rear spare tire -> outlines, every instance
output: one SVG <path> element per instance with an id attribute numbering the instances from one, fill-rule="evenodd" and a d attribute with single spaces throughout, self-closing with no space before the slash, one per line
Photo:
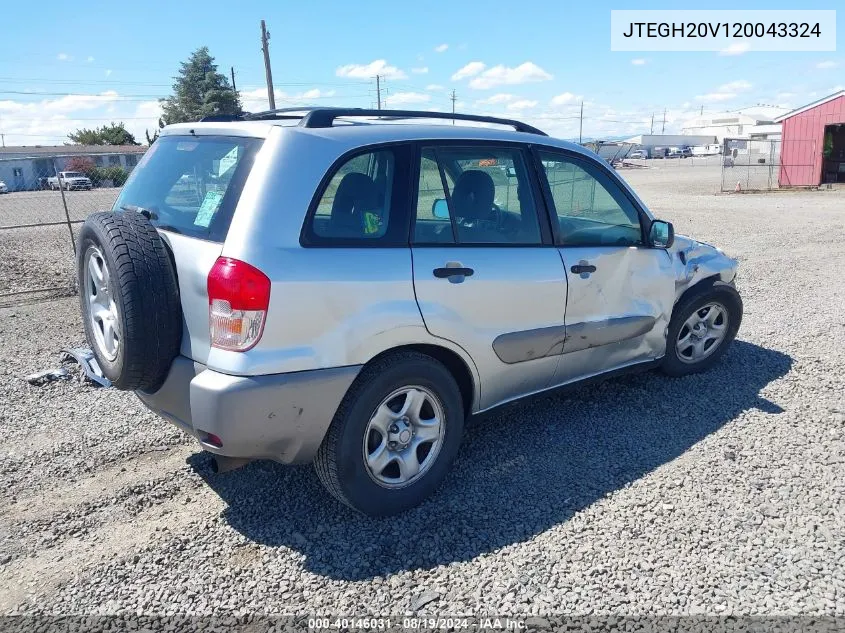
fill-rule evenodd
<path id="1" fill-rule="evenodd" d="M 180 347 L 182 322 L 181 308 L 175 272 L 165 244 L 147 218 L 136 212 L 116 213 L 95 213 L 87 218 L 81 229 L 77 260 L 81 311 L 87 340 L 104 374 L 118 389 L 154 391 L 161 386 Z"/>

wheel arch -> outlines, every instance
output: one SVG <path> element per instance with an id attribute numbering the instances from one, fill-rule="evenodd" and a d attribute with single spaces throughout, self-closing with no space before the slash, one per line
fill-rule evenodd
<path id="1" fill-rule="evenodd" d="M 467 417 L 473 412 L 479 399 L 478 384 L 475 376 L 468 362 L 457 352 L 447 347 L 441 345 L 425 343 L 414 343 L 394 347 L 383 351 L 368 361 L 365 366 L 376 362 L 386 356 L 397 352 L 408 351 L 416 351 L 426 355 L 438 361 L 444 365 L 456 381 L 462 398 L 464 411 Z"/>
<path id="2" fill-rule="evenodd" d="M 717 273 L 701 279 L 694 284 L 685 289 L 677 298 L 674 303 L 672 310 L 673 316 L 677 307 L 686 301 L 690 297 L 705 291 L 713 286 L 716 282 L 721 281 L 721 275 Z"/>

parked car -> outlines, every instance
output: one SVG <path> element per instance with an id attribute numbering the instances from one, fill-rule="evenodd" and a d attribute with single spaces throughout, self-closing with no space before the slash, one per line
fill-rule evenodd
<path id="1" fill-rule="evenodd" d="M 634 150 L 628 155 L 627 159 L 648 159 L 648 152 L 645 150 Z"/>
<path id="2" fill-rule="evenodd" d="M 675 158 L 688 158 L 692 156 L 692 150 L 688 147 L 674 147 L 669 149 L 665 156 L 665 157 L 670 159 Z"/>
<path id="3" fill-rule="evenodd" d="M 4 181 L 0 180 L 0 194 L 4 194 L 9 192 L 8 187 Z"/>
<path id="4" fill-rule="evenodd" d="M 75 190 L 92 190 L 92 181 L 82 173 L 71 171 L 62 171 L 56 176 L 50 177 L 46 180 L 51 190 L 58 190 L 60 187 L 68 191 Z"/>
<path id="5" fill-rule="evenodd" d="M 712 368 L 735 337 L 742 318 L 742 301 L 734 285 L 738 262 L 714 247 L 674 233 L 673 224 L 655 218 L 633 190 L 597 154 L 517 121 L 444 113 L 315 108 L 166 126 L 145 160 L 134 170 L 110 212 L 90 215 L 81 229 L 78 253 L 80 302 L 86 336 L 103 371 L 118 389 L 134 390 L 147 407 L 196 438 L 219 473 L 261 458 L 292 464 L 313 462 L 321 482 L 336 499 L 368 515 L 390 515 L 419 504 L 442 483 L 462 440 L 465 419 L 520 398 L 601 375 L 654 368 L 676 377 Z M 185 174 L 194 174 L 199 199 L 169 197 Z M 486 123 L 488 127 L 424 124 L 431 118 Z M 413 120 L 401 126 L 362 116 Z"/>

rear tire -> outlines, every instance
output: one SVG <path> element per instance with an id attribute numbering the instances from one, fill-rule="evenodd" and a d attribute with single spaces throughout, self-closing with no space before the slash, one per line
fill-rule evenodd
<path id="1" fill-rule="evenodd" d="M 706 371 L 717 363 L 735 337 L 741 324 L 743 309 L 741 297 L 733 286 L 717 280 L 714 284 L 707 284 L 683 299 L 676 305 L 668 328 L 666 352 L 660 369 L 669 376 L 681 376 Z"/>
<path id="2" fill-rule="evenodd" d="M 163 383 L 181 344 L 182 316 L 176 276 L 166 246 L 149 220 L 137 213 L 96 213 L 87 218 L 81 230 L 77 262 L 81 311 L 87 340 L 104 374 L 117 389 L 155 391 Z"/>
<path id="3" fill-rule="evenodd" d="M 464 428 L 464 411 L 459 386 L 446 367 L 432 357 L 413 351 L 388 354 L 364 368 L 345 396 L 319 449 L 314 463 L 317 474 L 325 488 L 338 500 L 361 513 L 372 516 L 392 515 L 416 506 L 436 490 L 447 474 L 459 448 Z"/>

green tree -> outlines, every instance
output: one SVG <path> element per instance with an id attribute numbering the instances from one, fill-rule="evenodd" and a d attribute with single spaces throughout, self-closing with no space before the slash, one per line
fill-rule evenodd
<path id="1" fill-rule="evenodd" d="M 81 128 L 69 134 L 68 137 L 73 144 L 88 145 L 140 145 L 131 133 L 127 131 L 123 122 L 117 123 L 112 122 L 110 125 L 104 125 L 99 128 L 91 129 Z"/>
<path id="2" fill-rule="evenodd" d="M 196 121 L 206 116 L 226 114 L 237 115 L 243 113 L 239 95 L 231 86 L 227 77 L 217 71 L 217 66 L 207 47 L 201 47 L 192 53 L 188 61 L 183 62 L 173 85 L 173 95 L 161 100 L 163 115 L 162 120 L 167 124 Z"/>

